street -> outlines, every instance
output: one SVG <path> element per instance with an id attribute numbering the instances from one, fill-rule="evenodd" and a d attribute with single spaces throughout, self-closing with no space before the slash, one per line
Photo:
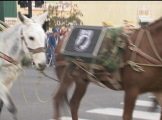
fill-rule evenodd
<path id="1" fill-rule="evenodd" d="M 21 81 L 17 80 L 13 86 L 11 90 L 11 94 L 17 107 L 18 111 L 18 120 L 52 120 L 53 114 L 53 107 L 52 100 L 51 98 L 56 91 L 59 83 L 43 76 L 38 86 L 36 80 L 38 80 L 39 74 L 33 67 L 29 67 L 24 69 L 25 72 L 22 71 L 21 76 Z M 114 91 L 106 88 L 102 88 L 93 84 L 90 84 L 86 94 L 83 99 L 80 106 L 79 113 L 79 120 L 122 120 L 123 104 L 124 91 Z M 148 110 L 152 104 L 151 99 L 152 94 L 148 93 L 146 94 L 140 95 L 136 103 L 136 107 L 133 116 L 134 120 L 155 120 L 159 119 L 160 115 L 160 111 L 159 107 L 155 112 L 149 112 Z M 0 117 L 0 120 L 13 120 L 12 116 L 6 108 L 6 106 L 4 106 L 2 113 Z M 70 112 L 68 107 L 65 104 L 65 109 L 62 109 L 62 120 L 71 120 L 69 116 L 70 116 Z M 57 79 L 57 78 L 54 73 L 55 73 L 52 67 L 48 67 L 45 71 L 45 73 L 52 77 Z M 74 84 L 70 90 L 69 96 L 74 87 Z M 23 90 L 24 92 L 24 96 L 26 97 L 27 103 L 26 103 L 24 98 L 23 95 Z M 39 94 L 40 101 L 38 98 L 37 94 Z M 48 99 L 50 100 L 46 102 L 47 98 Z"/>

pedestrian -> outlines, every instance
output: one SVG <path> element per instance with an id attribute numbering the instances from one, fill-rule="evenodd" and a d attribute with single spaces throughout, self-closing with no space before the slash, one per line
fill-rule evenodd
<path id="1" fill-rule="evenodd" d="M 51 64 L 49 65 L 54 66 L 55 64 L 55 49 L 56 45 L 60 38 L 59 34 L 59 30 L 58 29 L 54 29 L 53 28 L 52 33 L 49 38 L 49 41 L 48 42 L 51 54 L 51 59 L 52 57 Z"/>
<path id="2" fill-rule="evenodd" d="M 66 30 L 65 26 L 62 26 L 60 30 L 60 34 L 59 32 L 60 36 L 60 39 L 64 38 L 65 35 L 67 30 Z"/>
<path id="3" fill-rule="evenodd" d="M 51 33 L 52 32 L 48 31 L 46 33 L 45 46 L 47 49 L 48 45 L 49 38 L 51 34 Z"/>

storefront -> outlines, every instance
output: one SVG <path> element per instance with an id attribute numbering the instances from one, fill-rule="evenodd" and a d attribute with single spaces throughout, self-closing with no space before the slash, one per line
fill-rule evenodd
<path id="1" fill-rule="evenodd" d="M 0 20 L 3 21 L 9 25 L 14 25 L 17 20 L 17 8 L 16 1 L 0 1 Z"/>

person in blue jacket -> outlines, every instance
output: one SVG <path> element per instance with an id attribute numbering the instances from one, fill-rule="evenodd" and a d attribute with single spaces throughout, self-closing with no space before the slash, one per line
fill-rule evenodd
<path id="1" fill-rule="evenodd" d="M 50 35 L 49 39 L 48 44 L 50 48 L 51 58 L 51 64 L 49 65 L 54 66 L 55 64 L 55 53 L 56 41 L 59 41 L 60 37 L 59 36 L 59 30 L 57 29 L 53 29 L 52 32 L 53 32 L 52 35 Z"/>

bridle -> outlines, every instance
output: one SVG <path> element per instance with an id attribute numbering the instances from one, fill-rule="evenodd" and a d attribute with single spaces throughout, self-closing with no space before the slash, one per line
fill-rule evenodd
<path id="1" fill-rule="evenodd" d="M 40 53 L 40 52 L 44 52 L 45 51 L 45 47 L 41 47 L 34 49 L 33 49 L 29 47 L 28 46 L 28 45 L 23 34 L 22 28 L 21 30 L 21 40 L 24 41 L 25 44 L 29 51 L 30 52 L 33 54 Z"/>
<path id="2" fill-rule="evenodd" d="M 32 54 L 41 53 L 39 52 L 44 52 L 45 51 L 45 47 L 41 47 L 34 49 L 33 49 L 29 47 L 28 46 L 28 45 L 23 34 L 23 30 L 21 29 L 20 33 L 21 37 L 21 41 L 25 43 L 26 46 L 30 53 L 31 51 Z M 18 62 L 13 59 L 5 54 L 1 52 L 0 53 L 0 58 L 1 58 L 11 63 L 16 65 Z"/>

